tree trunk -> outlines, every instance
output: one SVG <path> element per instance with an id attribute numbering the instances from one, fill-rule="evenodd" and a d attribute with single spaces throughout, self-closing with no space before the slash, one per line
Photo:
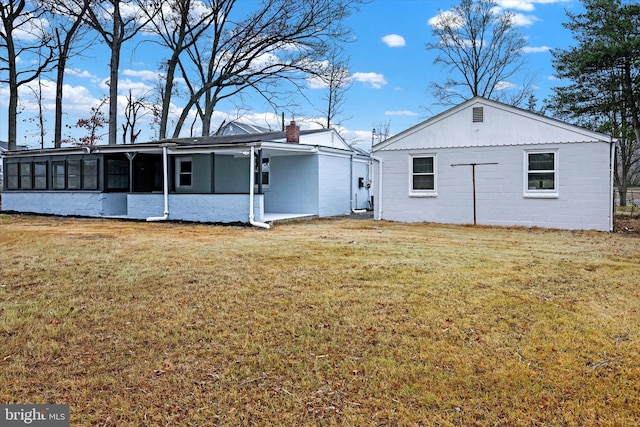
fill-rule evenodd
<path id="1" fill-rule="evenodd" d="M 109 93 L 109 112 L 108 145 L 117 145 L 117 135 L 118 129 L 117 125 L 118 103 L 118 76 L 120 52 L 122 43 L 123 31 L 119 7 L 116 1 L 115 6 L 113 24 L 113 37 L 111 43 L 111 51 Z"/>
<path id="2" fill-rule="evenodd" d="M 10 93 L 8 111 L 8 150 L 16 150 L 17 146 L 17 117 L 18 91 L 17 58 L 15 52 L 15 47 L 12 36 L 6 38 L 7 47 L 6 45 L 8 67 L 9 71 L 9 85 Z M 9 29 L 4 30 L 9 34 Z"/>
<path id="3" fill-rule="evenodd" d="M 120 48 L 115 46 L 116 42 L 112 48 L 110 71 L 109 108 L 109 118 L 108 141 L 108 145 L 117 145 L 117 130 L 118 98 L 118 72 Z"/>
<path id="4" fill-rule="evenodd" d="M 162 99 L 162 105 L 159 129 L 159 139 L 161 140 L 166 139 L 168 118 L 171 101 L 175 71 L 177 66 L 178 56 L 178 52 L 174 51 L 172 57 L 168 62 L 167 71 L 165 79 L 165 84 L 164 93 Z"/>
<path id="5" fill-rule="evenodd" d="M 60 56 L 57 69 L 56 84 L 55 114 L 54 135 L 54 147 L 57 148 L 61 147 L 62 137 L 62 105 L 63 91 L 64 73 L 66 66 L 66 57 L 64 54 Z"/>
<path id="6" fill-rule="evenodd" d="M 9 81 L 10 95 L 8 111 L 8 150 L 16 150 L 17 146 L 17 116 L 18 94 L 17 77 L 14 71 L 15 67 L 10 67 L 10 77 Z"/>

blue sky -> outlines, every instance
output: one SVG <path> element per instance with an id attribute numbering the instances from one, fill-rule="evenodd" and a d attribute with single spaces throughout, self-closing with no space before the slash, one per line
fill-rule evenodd
<path id="1" fill-rule="evenodd" d="M 433 63 L 436 54 L 425 49 L 425 43 L 433 41 L 429 22 L 436 16 L 439 10 L 445 11 L 458 4 L 459 0 L 373 0 L 347 21 L 355 36 L 355 41 L 347 46 L 350 63 L 350 71 L 353 81 L 344 104 L 341 131 L 348 141 L 357 143 L 365 148 L 370 146 L 372 129 L 382 124 L 389 124 L 390 133 L 395 134 L 444 110 L 436 104 L 429 91 L 429 84 L 443 75 L 443 69 Z M 515 13 L 521 30 L 527 41 L 528 73 L 534 77 L 535 94 L 540 102 L 551 94 L 551 88 L 562 83 L 553 78 L 550 48 L 566 48 L 574 43 L 570 34 L 561 24 L 567 21 L 566 11 L 579 12 L 583 6 L 579 0 L 497 0 L 500 6 Z M 64 98 L 66 124 L 73 124 L 80 117 L 86 117 L 88 112 L 107 92 L 108 65 L 109 61 L 108 51 L 97 41 L 93 48 L 82 56 L 73 57 L 67 77 Z M 119 89 L 123 97 L 130 89 L 135 93 L 148 93 L 153 87 L 161 54 L 150 44 L 142 44 L 133 51 L 126 48 L 121 57 Z M 231 103 L 222 103 L 214 115 L 213 130 L 225 119 L 241 118 L 259 125 L 279 126 L 279 114 L 272 111 L 261 101 L 249 102 L 241 112 Z M 38 130 L 28 121 L 36 115 L 32 92 L 26 88 L 21 94 L 22 113 L 19 118 L 18 143 L 38 147 Z M 305 128 L 316 127 L 320 117 L 322 89 L 309 89 L 305 93 L 317 106 L 306 104 L 302 98 L 294 113 L 287 111 L 287 120 L 294 118 Z M 0 85 L 0 140 L 6 140 L 7 88 Z M 53 112 L 53 83 L 44 82 L 45 110 L 49 113 Z M 52 146 L 53 130 L 53 118 L 49 117 L 47 124 L 48 128 L 44 147 Z M 149 125 L 142 125 L 142 140 L 154 138 Z M 248 4 L 251 0 L 238 0 Z"/>

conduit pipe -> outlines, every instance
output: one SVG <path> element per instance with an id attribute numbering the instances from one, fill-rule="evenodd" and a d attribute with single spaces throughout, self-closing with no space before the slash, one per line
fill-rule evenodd
<path id="1" fill-rule="evenodd" d="M 255 183 L 254 170 L 255 167 L 254 162 L 255 162 L 254 157 L 255 149 L 253 145 L 250 148 L 249 170 L 250 178 L 250 186 L 249 197 L 250 195 L 249 204 L 249 223 L 254 226 L 269 229 L 270 225 L 263 222 L 259 222 L 254 220 L 254 187 Z"/>
<path id="2" fill-rule="evenodd" d="M 164 207 L 164 215 L 160 217 L 150 217 L 146 218 L 146 221 L 163 221 L 167 220 L 169 216 L 169 212 L 168 175 L 168 145 L 163 145 L 163 185 Z"/>

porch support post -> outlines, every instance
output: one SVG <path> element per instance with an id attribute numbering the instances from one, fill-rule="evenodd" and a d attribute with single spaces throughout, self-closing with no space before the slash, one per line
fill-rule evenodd
<path id="1" fill-rule="evenodd" d="M 253 145 L 250 147 L 249 164 L 250 180 L 249 199 L 249 223 L 254 226 L 269 229 L 270 225 L 263 222 L 258 222 L 254 220 L 254 204 L 255 166 L 255 148 Z"/>
<path id="2" fill-rule="evenodd" d="M 262 149 L 258 149 L 257 156 L 257 170 L 258 170 L 257 175 L 258 183 L 257 181 L 258 190 L 258 194 L 263 194 L 263 190 L 262 169 Z"/>
<path id="3" fill-rule="evenodd" d="M 133 160 L 136 156 L 138 152 L 126 152 L 125 154 L 129 161 L 129 192 L 132 193 L 133 191 L 133 180 L 134 176 L 133 167 Z"/>

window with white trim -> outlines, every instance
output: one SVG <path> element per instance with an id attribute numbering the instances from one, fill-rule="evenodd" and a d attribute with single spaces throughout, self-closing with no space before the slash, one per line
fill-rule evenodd
<path id="1" fill-rule="evenodd" d="M 259 169 L 256 161 L 255 165 L 256 165 L 254 172 L 254 182 L 257 187 L 259 180 L 259 174 L 261 174 L 262 180 L 262 187 L 269 187 L 270 177 L 270 159 L 267 157 L 263 157 L 261 160 L 261 165 Z"/>
<path id="2" fill-rule="evenodd" d="M 558 193 L 557 151 L 525 151 L 525 195 L 536 197 L 557 197 Z"/>
<path id="3" fill-rule="evenodd" d="M 193 163 L 191 157 L 180 157 L 176 159 L 176 188 L 192 188 L 193 184 Z"/>
<path id="4" fill-rule="evenodd" d="M 410 195 L 417 196 L 431 196 L 436 194 L 436 159 L 434 155 L 414 155 L 410 157 L 410 168 L 411 172 L 410 177 Z"/>

